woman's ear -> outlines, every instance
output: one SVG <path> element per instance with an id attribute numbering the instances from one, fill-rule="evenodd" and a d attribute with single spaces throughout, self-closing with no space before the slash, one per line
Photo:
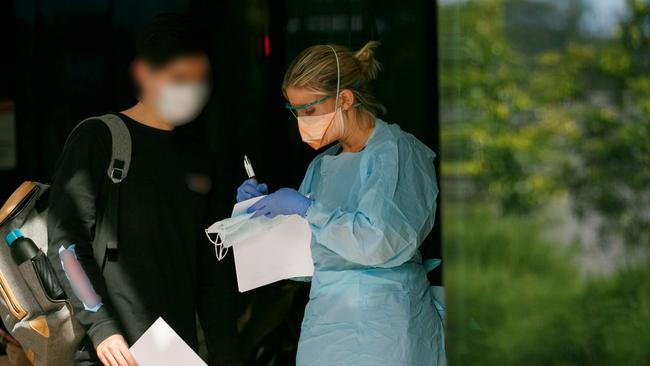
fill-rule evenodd
<path id="1" fill-rule="evenodd" d="M 347 89 L 345 89 L 341 91 L 340 99 L 341 101 L 341 105 L 344 111 L 348 111 L 355 103 L 355 98 L 354 94 L 351 90 Z"/>

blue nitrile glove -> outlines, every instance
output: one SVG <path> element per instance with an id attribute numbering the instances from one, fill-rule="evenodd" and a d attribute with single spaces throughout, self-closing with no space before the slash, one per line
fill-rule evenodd
<path id="1" fill-rule="evenodd" d="M 292 188 L 283 188 L 263 198 L 250 207 L 247 211 L 249 213 L 256 212 L 252 217 L 264 216 L 272 218 L 278 215 L 289 215 L 296 214 L 304 217 L 308 208 L 310 207 L 313 201 Z"/>
<path id="2" fill-rule="evenodd" d="M 251 178 L 246 180 L 238 187 L 236 199 L 238 203 L 239 202 L 263 195 L 268 193 L 268 189 L 267 185 L 263 183 L 259 185 L 255 178 Z"/>

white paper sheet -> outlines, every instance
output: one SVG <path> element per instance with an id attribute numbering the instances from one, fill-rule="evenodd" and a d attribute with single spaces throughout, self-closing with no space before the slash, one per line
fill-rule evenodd
<path id="1" fill-rule="evenodd" d="M 243 292 L 281 280 L 290 278 L 312 276 L 314 270 L 310 247 L 311 239 L 311 231 L 306 220 L 298 215 L 285 216 L 281 223 L 272 226 L 269 230 L 234 245 L 233 248 L 239 291 Z M 232 216 L 243 214 L 247 208 L 251 206 L 262 197 L 258 197 L 234 205 Z"/>
<path id="2" fill-rule="evenodd" d="M 130 349 L 139 366 L 208 366 L 175 332 L 162 318 L 158 318 L 152 325 L 133 345 Z"/>

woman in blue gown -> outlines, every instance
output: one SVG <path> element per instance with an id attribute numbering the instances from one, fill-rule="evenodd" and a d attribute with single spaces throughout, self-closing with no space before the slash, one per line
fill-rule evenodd
<path id="1" fill-rule="evenodd" d="M 295 59 L 284 77 L 283 90 L 289 102 L 287 106 L 297 118 L 302 139 L 315 149 L 337 142 L 315 158 L 309 166 L 299 191 L 284 187 L 257 202 L 248 211 L 267 216 L 297 214 L 306 218 L 312 231 L 311 247 L 315 270 L 312 278 L 309 303 L 306 307 L 296 360 L 299 366 L 395 365 L 422 366 L 445 365 L 443 308 L 436 300 L 425 273 L 432 267 L 423 262 L 418 248 L 433 227 L 438 192 L 433 161 L 436 154 L 412 135 L 375 117 L 384 110 L 368 90 L 369 82 L 376 78 L 379 68 L 373 52 L 376 42 L 370 42 L 356 53 L 339 46 L 321 45 L 308 48 Z M 266 185 L 247 179 L 238 190 L 239 201 L 266 193 Z"/>

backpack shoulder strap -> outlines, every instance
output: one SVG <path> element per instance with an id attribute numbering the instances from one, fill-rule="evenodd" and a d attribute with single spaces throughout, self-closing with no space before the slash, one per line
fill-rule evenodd
<path id="1" fill-rule="evenodd" d="M 107 260 L 113 261 L 117 259 L 118 239 L 117 241 L 118 225 L 119 183 L 127 177 L 130 165 L 132 148 L 131 143 L 131 137 L 128 129 L 124 122 L 117 114 L 107 114 L 101 116 L 88 118 L 77 125 L 73 131 L 88 120 L 99 119 L 109 128 L 112 140 L 112 149 L 111 158 L 107 170 L 107 178 L 102 195 L 102 211 L 97 214 L 96 230 L 93 245 L 94 258 L 103 272 Z"/>
<path id="2" fill-rule="evenodd" d="M 111 160 L 108 166 L 107 173 L 111 181 L 115 183 L 120 183 L 127 176 L 130 165 L 132 147 L 131 144 L 131 137 L 128 129 L 123 120 L 117 114 L 107 114 L 100 116 L 87 118 L 78 124 L 73 130 L 70 135 L 84 123 L 88 121 L 97 119 L 103 122 L 109 129 L 112 141 L 112 149 Z"/>

